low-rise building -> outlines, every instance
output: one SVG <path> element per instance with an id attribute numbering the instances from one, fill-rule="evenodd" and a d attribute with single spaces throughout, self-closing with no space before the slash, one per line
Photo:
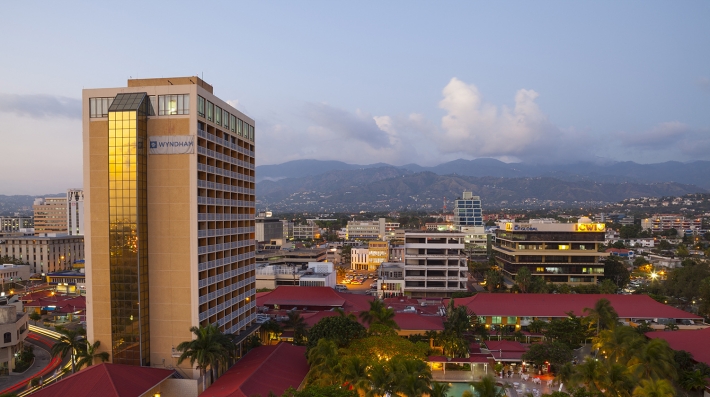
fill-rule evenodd
<path id="1" fill-rule="evenodd" d="M 269 242 L 273 240 L 279 240 L 283 239 L 283 223 L 277 218 L 258 216 L 255 219 L 255 238 L 257 242 Z"/>
<path id="2" fill-rule="evenodd" d="M 641 220 L 641 226 L 643 230 L 649 230 L 652 232 L 660 232 L 672 229 L 680 231 L 687 231 L 696 232 L 702 229 L 702 218 L 687 218 L 684 216 L 676 214 L 658 214 Z"/>
<path id="3" fill-rule="evenodd" d="M 22 303 L 15 297 L 10 297 L 10 302 L 0 306 L 0 335 L 2 335 L 2 339 L 0 343 L 0 372 L 12 371 L 15 367 L 15 356 L 23 347 L 23 343 L 27 336 L 28 332 L 28 314 L 22 311 Z"/>
<path id="4" fill-rule="evenodd" d="M 386 228 L 386 218 L 379 218 L 378 220 L 368 221 L 349 221 L 346 227 L 346 238 L 349 240 L 382 240 L 385 236 L 387 231 Z"/>
<path id="5" fill-rule="evenodd" d="M 305 286 L 325 286 L 334 287 L 336 284 L 336 274 L 332 263 L 326 262 L 312 262 L 305 264 L 294 264 L 288 265 L 282 264 L 256 263 L 256 289 L 273 289 L 281 285 L 292 286 L 296 285 Z"/>
<path id="6" fill-rule="evenodd" d="M 34 229 L 34 221 L 33 217 L 0 217 L 0 232 L 6 233 L 19 232 L 24 229 Z"/>

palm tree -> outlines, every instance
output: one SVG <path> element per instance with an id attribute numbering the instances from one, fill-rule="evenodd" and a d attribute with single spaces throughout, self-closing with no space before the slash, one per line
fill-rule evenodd
<path id="1" fill-rule="evenodd" d="M 393 309 L 385 307 L 384 303 L 380 300 L 376 299 L 369 302 L 370 308 L 368 311 L 360 313 L 360 319 L 369 325 L 381 325 L 391 329 L 399 330 L 400 328 L 394 320 L 395 313 Z"/>
<path id="2" fill-rule="evenodd" d="M 79 349 L 76 355 L 77 360 L 76 365 L 79 370 L 84 366 L 92 366 L 95 358 L 101 360 L 101 362 L 105 362 L 109 360 L 109 352 L 97 352 L 100 345 L 100 341 L 96 340 L 93 344 L 85 343 L 83 347 Z"/>
<path id="3" fill-rule="evenodd" d="M 63 328 L 65 327 L 57 326 L 56 331 L 62 335 L 58 341 L 52 346 L 51 351 L 52 357 L 56 357 L 59 356 L 63 358 L 70 353 L 71 370 L 73 374 L 75 372 L 76 358 L 77 352 L 81 350 L 85 343 L 86 330 L 82 328 L 74 330 Z"/>
<path id="4" fill-rule="evenodd" d="M 381 363 L 379 362 L 372 365 L 369 370 L 368 373 L 371 384 L 371 388 L 365 394 L 366 397 L 382 397 L 389 393 L 389 394 L 394 393 L 395 377 L 393 373 L 390 369 L 390 363 Z"/>
<path id="5" fill-rule="evenodd" d="M 680 382 L 681 386 L 685 389 L 690 390 L 701 390 L 707 386 L 706 380 L 707 376 L 700 369 L 696 369 L 692 371 L 686 372 Z"/>
<path id="6" fill-rule="evenodd" d="M 616 325 L 618 318 L 618 314 L 612 306 L 609 300 L 602 298 L 595 303 L 594 308 L 584 308 L 583 310 L 590 324 L 595 323 L 597 328 L 596 335 L 598 335 L 603 325 L 606 328 L 612 328 Z"/>
<path id="7" fill-rule="evenodd" d="M 605 368 L 603 376 L 600 382 L 600 388 L 605 390 L 605 395 L 608 395 L 618 397 L 629 397 L 633 388 L 635 383 L 631 373 L 628 370 L 627 366 L 617 363 L 613 363 Z"/>
<path id="8" fill-rule="evenodd" d="M 496 386 L 496 383 L 493 377 L 489 375 L 485 375 L 480 381 L 468 383 L 473 386 L 478 397 L 502 397 L 506 396 L 504 388 L 500 388 Z"/>
<path id="9" fill-rule="evenodd" d="M 561 384 L 570 384 L 573 378 L 575 373 L 575 369 L 572 363 L 567 362 L 558 368 L 555 378 L 556 381 Z"/>
<path id="10" fill-rule="evenodd" d="M 370 388 L 370 383 L 367 371 L 369 364 L 361 358 L 356 356 L 349 356 L 341 361 L 339 372 L 340 372 L 344 382 L 349 383 L 353 388 L 359 392 L 367 392 Z"/>
<path id="11" fill-rule="evenodd" d="M 493 269 L 489 269 L 486 273 L 485 277 L 486 287 L 489 291 L 489 292 L 493 292 L 503 280 L 502 274 L 498 271 Z"/>
<path id="12" fill-rule="evenodd" d="M 620 326 L 613 329 L 601 331 L 598 336 L 594 340 L 594 348 L 602 352 L 604 356 L 613 362 L 622 364 L 626 364 L 636 351 L 640 349 L 644 342 L 644 338 L 636 332 L 632 327 L 624 326 Z"/>
<path id="13" fill-rule="evenodd" d="M 675 390 L 670 381 L 663 379 L 642 379 L 637 387 L 633 391 L 632 397 L 672 397 L 676 395 Z"/>
<path id="14" fill-rule="evenodd" d="M 396 378 L 396 383 L 395 390 L 406 397 L 418 397 L 431 392 L 429 387 L 432 376 L 429 366 L 424 361 L 416 359 L 404 359 L 402 360 L 394 359 L 389 362 Z"/>
<path id="15" fill-rule="evenodd" d="M 677 376 L 676 369 L 674 363 L 674 354 L 665 340 L 658 338 L 649 341 L 639 350 L 629 362 L 630 368 L 636 375 L 640 379 L 646 379 L 650 378 L 659 379 L 668 379 L 675 380 Z"/>
<path id="16" fill-rule="evenodd" d="M 529 286 L 531 282 L 532 276 L 529 268 L 525 267 L 521 267 L 518 271 L 515 277 L 515 281 L 519 288 L 522 294 L 528 292 Z"/>
<path id="17" fill-rule="evenodd" d="M 308 351 L 308 362 L 310 369 L 306 378 L 306 384 L 311 384 L 319 386 L 327 386 L 341 383 L 338 347 L 334 341 L 324 338 L 318 340 L 317 345 Z"/>
<path id="18" fill-rule="evenodd" d="M 333 310 L 337 313 L 342 317 L 346 317 L 355 321 L 357 321 L 357 317 L 351 312 L 352 313 L 346 313 L 342 308 L 338 307 L 337 307 Z"/>
<path id="19" fill-rule="evenodd" d="M 575 373 L 572 379 L 573 383 L 579 384 L 580 383 L 584 384 L 587 389 L 593 392 L 599 392 L 600 390 L 599 385 L 603 379 L 604 374 L 603 371 L 603 364 L 600 362 L 588 356 L 585 361 L 576 367 Z"/>
<path id="20" fill-rule="evenodd" d="M 193 367 L 197 362 L 197 367 L 200 371 L 200 375 L 203 379 L 208 368 L 210 369 L 210 380 L 212 380 L 212 376 L 215 369 L 221 364 L 226 364 L 234 348 L 234 344 L 229 337 L 221 333 L 217 326 L 211 324 L 205 327 L 198 327 L 194 326 L 189 329 L 194 335 L 195 339 L 180 343 L 175 349 L 182 353 L 178 359 L 178 364 L 181 364 L 184 360 L 188 359 Z M 203 381 L 203 390 L 206 385 Z"/>
<path id="21" fill-rule="evenodd" d="M 270 345 L 272 339 L 279 339 L 279 336 L 282 334 L 283 330 L 279 323 L 272 319 L 263 323 L 259 329 L 264 333 L 265 338 Z"/>
<path id="22" fill-rule="evenodd" d="M 433 382 L 431 384 L 431 391 L 429 395 L 431 397 L 447 397 L 451 386 L 447 383 Z"/>
<path id="23" fill-rule="evenodd" d="M 288 318 L 285 323 L 285 327 L 293 330 L 294 334 L 294 345 L 300 345 L 304 344 L 304 340 L 306 333 L 306 324 L 305 320 L 301 317 L 299 313 L 295 311 L 290 311 L 288 314 Z"/>

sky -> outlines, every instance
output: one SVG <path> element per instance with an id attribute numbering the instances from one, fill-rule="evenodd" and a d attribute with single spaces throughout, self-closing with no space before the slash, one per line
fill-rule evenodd
<path id="1" fill-rule="evenodd" d="M 5 2 L 0 17 L 0 194 L 52 194 L 82 185 L 81 89 L 125 86 L 126 79 L 198 75 L 215 87 L 215 94 L 255 119 L 257 165 L 275 164 L 298 159 L 338 160 L 358 164 L 378 163 L 434 165 L 460 158 L 467 159 L 490 157 L 509 162 L 547 163 L 633 161 L 641 163 L 710 160 L 710 14 L 710 1 L 626 1 L 572 2 L 394 1 L 384 2 L 282 1 L 260 2 L 48 2 Z"/>

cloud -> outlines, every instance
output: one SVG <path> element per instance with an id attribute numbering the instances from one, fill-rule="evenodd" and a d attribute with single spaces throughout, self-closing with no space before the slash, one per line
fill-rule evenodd
<path id="1" fill-rule="evenodd" d="M 697 129 L 678 121 L 661 123 L 646 131 L 638 133 L 619 133 L 620 142 L 627 148 L 662 153 L 671 157 L 681 157 L 684 159 L 710 158 L 710 131 L 707 129 Z"/>
<path id="2" fill-rule="evenodd" d="M 439 149 L 445 153 L 458 153 L 474 157 L 516 158 L 539 161 L 561 160 L 569 155 L 573 147 L 590 141 L 585 135 L 572 130 L 564 131 L 551 123 L 535 101 L 539 95 L 535 90 L 519 89 L 515 95 L 513 108 L 486 103 L 475 85 L 466 83 L 456 78 L 452 78 L 442 91 L 443 98 L 438 106 L 446 112 L 441 121 L 441 131 L 437 141 Z"/>
<path id="3" fill-rule="evenodd" d="M 701 77 L 703 78 L 698 79 L 696 83 L 702 90 L 710 93 L 710 79 L 706 77 Z"/>
<path id="4" fill-rule="evenodd" d="M 380 149 L 390 147 L 396 143 L 396 137 L 379 127 L 377 119 L 369 114 L 359 111 L 353 113 L 324 104 L 306 104 L 306 115 L 313 125 L 310 128 L 311 132 L 328 137 L 333 138 L 336 136 L 344 140 L 353 140 L 362 142 L 374 149 Z M 387 121 L 380 117 L 379 122 L 386 126 Z"/>
<path id="5" fill-rule="evenodd" d="M 73 119 L 81 119 L 81 100 L 67 97 L 47 95 L 28 95 L 8 94 L 0 93 L 0 112 L 11 113 L 21 116 L 39 119 L 53 117 L 63 117 Z"/>

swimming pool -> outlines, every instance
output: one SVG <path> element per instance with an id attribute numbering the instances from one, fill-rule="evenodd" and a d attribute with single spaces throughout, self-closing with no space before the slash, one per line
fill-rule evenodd
<path id="1" fill-rule="evenodd" d="M 453 382 L 449 384 L 450 388 L 447 394 L 448 397 L 461 397 L 462 393 L 467 390 L 473 392 L 475 397 L 477 395 L 474 390 L 472 386 L 469 385 L 469 383 L 461 382 Z"/>

